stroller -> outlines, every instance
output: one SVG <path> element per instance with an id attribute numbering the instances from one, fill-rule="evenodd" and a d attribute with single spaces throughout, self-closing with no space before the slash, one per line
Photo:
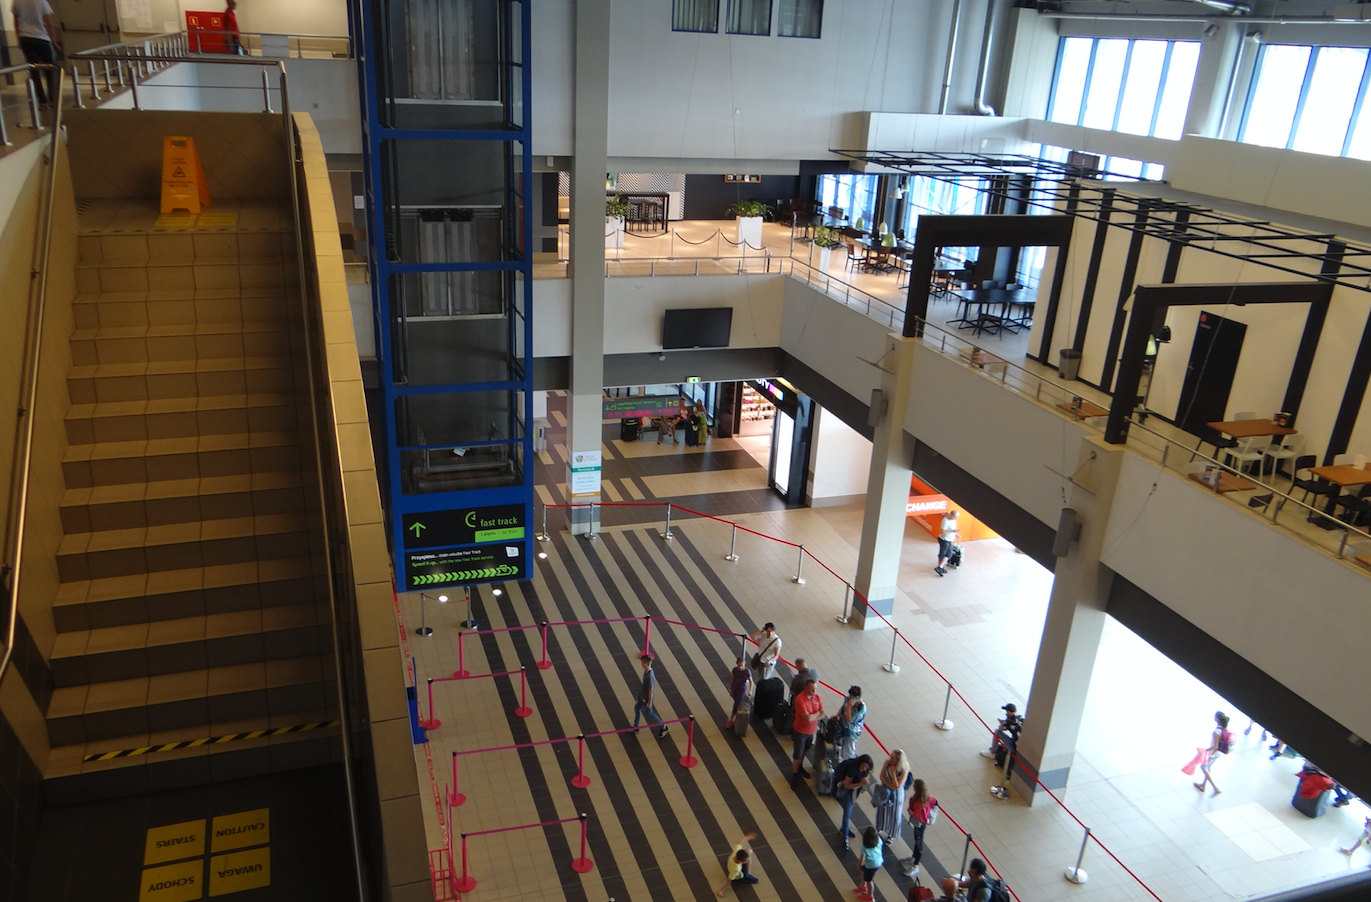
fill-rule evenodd
<path id="1" fill-rule="evenodd" d="M 947 569 L 955 569 L 959 568 L 963 560 L 963 546 L 959 544 L 954 544 L 951 549 L 951 553 L 947 561 Z"/>

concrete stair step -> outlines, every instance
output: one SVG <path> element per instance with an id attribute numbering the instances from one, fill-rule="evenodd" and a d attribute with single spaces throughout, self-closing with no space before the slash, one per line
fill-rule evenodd
<path id="1" fill-rule="evenodd" d="M 300 345 L 300 337 L 278 322 L 208 322 L 76 328 L 70 338 L 73 366 L 82 366 L 159 361 L 194 361 L 215 358 L 273 357 L 285 364 L 291 360 L 293 348 Z"/>
<path id="2" fill-rule="evenodd" d="M 56 554 L 60 581 L 67 582 L 274 559 L 309 556 L 318 531 L 303 513 L 258 516 L 84 533 L 71 533 L 64 536 Z"/>
<path id="3" fill-rule="evenodd" d="M 298 262 L 292 258 L 288 260 L 278 255 L 269 257 L 218 258 L 192 262 L 184 261 L 158 261 L 125 259 L 79 262 L 75 271 L 77 290 L 84 293 L 98 292 L 216 290 L 232 289 L 279 288 L 298 284 Z"/>
<path id="4" fill-rule="evenodd" d="M 297 429 L 297 415 L 300 399 L 294 392 L 284 393 L 271 393 L 161 398 L 146 400 L 114 401 L 72 405 L 65 418 L 66 431 L 70 445 L 200 436 L 232 433 L 277 432 Z"/>
<path id="5" fill-rule="evenodd" d="M 299 471 L 282 471 L 125 484 L 66 489 L 59 506 L 64 531 L 69 534 L 124 529 L 211 520 L 300 512 L 304 510 L 305 493 L 313 485 Z"/>
<path id="6" fill-rule="evenodd" d="M 61 583 L 52 609 L 58 633 L 117 627 L 289 605 L 328 597 L 322 564 L 310 557 L 302 556 L 179 569 L 67 582 Z"/>
<path id="7" fill-rule="evenodd" d="M 164 289 L 144 291 L 81 293 L 76 297 L 73 308 L 75 325 L 79 329 L 104 327 L 185 325 L 199 323 L 296 322 L 300 314 L 299 294 L 295 289 L 283 287 L 228 289 Z"/>
<path id="8" fill-rule="evenodd" d="M 57 637 L 50 660 L 55 687 L 62 688 L 210 668 L 322 654 L 328 652 L 331 634 L 327 601 L 310 601 L 289 605 L 60 633 Z"/>
<path id="9" fill-rule="evenodd" d="M 182 360 L 80 366 L 74 367 L 68 378 L 69 396 L 73 404 L 82 404 L 175 398 L 291 392 L 297 389 L 296 373 L 289 363 L 274 357 L 210 358 L 204 361 Z"/>
<path id="10" fill-rule="evenodd" d="M 306 452 L 308 436 L 300 431 L 293 430 L 242 432 L 168 438 L 76 444 L 69 447 L 63 458 L 64 481 L 68 488 L 137 483 L 281 471 L 297 471 L 312 464 L 312 452 Z"/>
<path id="11" fill-rule="evenodd" d="M 50 744 L 61 746 L 196 727 L 203 735 L 217 723 L 255 719 L 299 717 L 301 713 L 328 709 L 335 698 L 332 657 L 324 654 L 200 669 L 59 688 L 53 691 L 46 718 Z"/>

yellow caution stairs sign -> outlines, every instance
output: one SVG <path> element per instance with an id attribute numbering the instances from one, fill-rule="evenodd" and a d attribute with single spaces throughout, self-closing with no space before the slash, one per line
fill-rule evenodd
<path id="1" fill-rule="evenodd" d="M 164 136 L 160 212 L 165 214 L 180 211 L 199 215 L 202 206 L 209 206 L 211 202 L 204 174 L 195 147 L 193 138 L 185 136 Z"/>

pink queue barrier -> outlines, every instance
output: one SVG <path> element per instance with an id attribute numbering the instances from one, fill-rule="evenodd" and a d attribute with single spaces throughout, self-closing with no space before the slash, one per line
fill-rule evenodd
<path id="1" fill-rule="evenodd" d="M 573 737 L 564 737 L 470 750 L 453 750 L 452 755 L 452 779 L 450 792 L 446 796 L 451 807 L 460 807 L 468 798 L 459 791 L 458 760 L 459 756 L 516 750 L 576 741 L 578 745 L 578 774 L 569 781 L 572 786 L 583 789 L 591 785 L 592 780 L 584 772 L 584 743 L 586 739 L 632 732 L 642 729 L 652 729 L 657 725 L 649 725 L 645 727 L 627 727 L 581 734 Z M 693 736 L 695 728 L 695 716 L 691 714 L 683 717 L 663 721 L 663 725 L 687 723 L 687 750 L 678 760 L 679 765 L 688 769 L 697 766 L 699 761 L 693 754 Z"/>
<path id="2" fill-rule="evenodd" d="M 582 813 L 577 817 L 473 832 L 460 834 L 461 858 L 461 877 L 452 879 L 452 887 L 456 892 L 466 893 L 472 891 L 477 885 L 476 878 L 470 874 L 468 859 L 468 842 L 469 838 L 529 829 L 542 828 L 580 821 L 580 855 L 571 862 L 572 871 L 583 875 L 593 869 L 594 863 L 586 855 L 588 814 Z"/>
<path id="3" fill-rule="evenodd" d="M 468 674 L 460 677 L 455 675 L 451 677 L 429 678 L 427 682 L 429 705 L 429 719 L 420 721 L 419 725 L 427 731 L 432 732 L 438 730 L 443 723 L 434 716 L 433 684 L 469 679 L 490 678 L 518 675 L 520 679 L 520 704 L 514 711 L 515 715 L 522 718 L 530 717 L 534 710 L 527 703 L 527 678 L 526 669 L 522 666 L 516 671 L 493 672 L 482 674 Z"/>

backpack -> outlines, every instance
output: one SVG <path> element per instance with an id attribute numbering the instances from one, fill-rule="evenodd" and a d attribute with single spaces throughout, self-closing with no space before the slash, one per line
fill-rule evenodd
<path id="1" fill-rule="evenodd" d="M 990 890 L 990 902 L 1012 902 L 1007 888 L 1001 879 L 986 876 L 983 878 L 985 886 Z"/>
<path id="2" fill-rule="evenodd" d="M 1229 754 L 1234 738 L 1233 734 L 1225 728 L 1222 732 L 1216 748 L 1217 752 L 1221 754 Z"/>

